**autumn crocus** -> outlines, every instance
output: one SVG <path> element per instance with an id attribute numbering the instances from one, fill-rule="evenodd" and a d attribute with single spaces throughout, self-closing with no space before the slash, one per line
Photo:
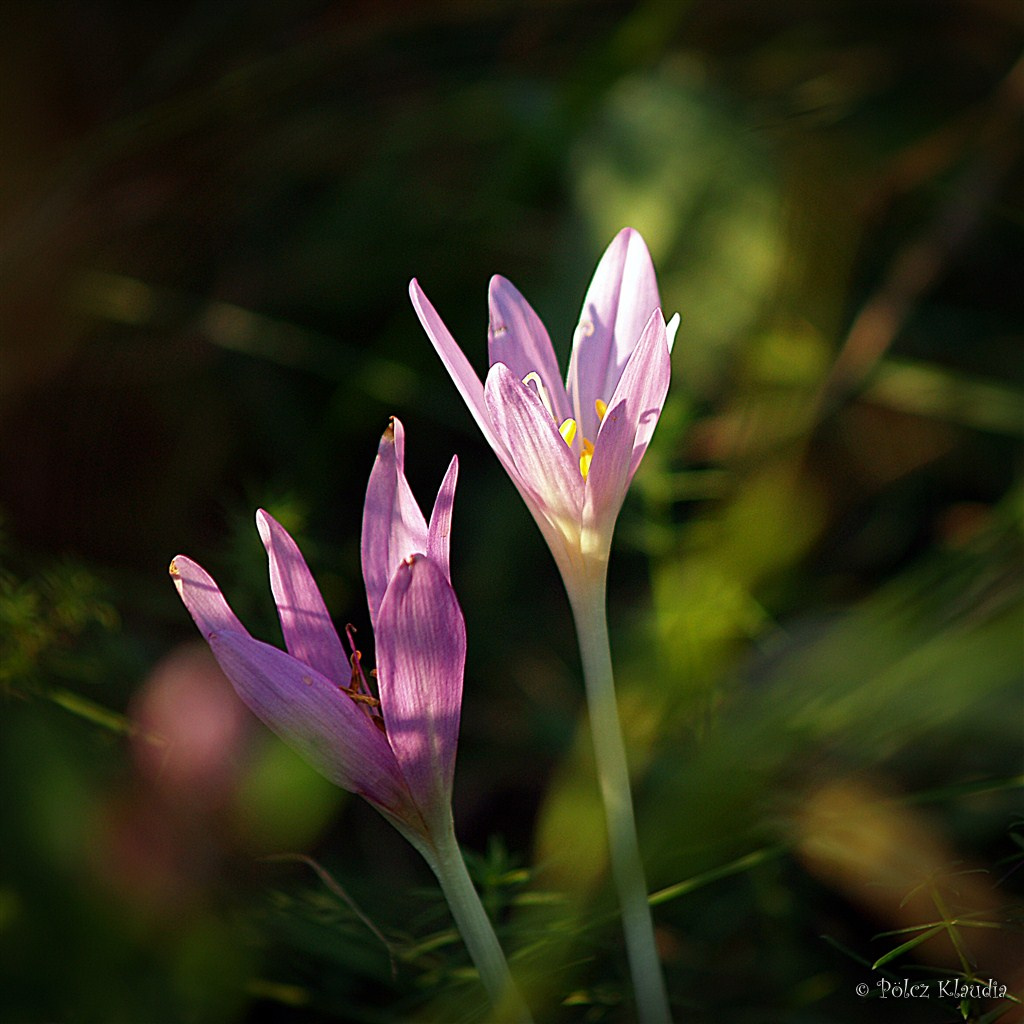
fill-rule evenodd
<path id="1" fill-rule="evenodd" d="M 483 383 L 415 279 L 409 285 L 412 302 L 424 328 L 480 428 L 536 519 L 568 586 L 577 578 L 601 573 L 607 558 L 615 522 L 630 484 L 655 429 L 666 396 L 670 377 L 670 352 L 678 317 L 667 328 L 661 312 L 654 267 L 640 233 L 627 227 L 616 236 L 601 259 L 585 297 L 580 320 L 576 330 L 564 385 L 548 332 L 530 304 L 506 278 L 493 276 L 489 290 L 489 369 Z"/>
<path id="2" fill-rule="evenodd" d="M 363 518 L 362 558 L 369 610 L 375 633 L 377 670 L 368 672 L 347 628 L 348 650 L 334 628 L 318 588 L 296 543 L 279 523 L 261 509 L 256 523 L 269 559 L 270 584 L 279 616 L 286 652 L 252 637 L 234 614 L 212 577 L 194 561 L 179 554 L 169 568 L 180 596 L 239 696 L 258 717 L 332 782 L 365 798 L 420 851 L 439 879 L 453 913 L 492 999 L 512 1008 L 515 1019 L 529 1019 L 513 987 L 504 956 L 467 873 L 453 830 L 451 795 L 459 725 L 466 646 L 465 622 L 449 579 L 449 530 L 458 463 L 454 457 L 442 483 L 428 524 L 419 509 L 404 475 L 404 431 L 396 418 L 383 436 L 369 482 Z"/>
<path id="3" fill-rule="evenodd" d="M 627 762 L 616 703 L 606 615 L 606 576 L 611 540 L 619 510 L 659 419 L 670 381 L 670 352 L 679 318 L 663 320 L 653 264 L 640 234 L 627 227 L 615 237 L 603 255 L 586 294 L 563 385 L 549 335 L 537 314 L 513 285 L 500 276 L 491 278 L 489 293 L 489 369 L 483 383 L 415 279 L 409 291 L 420 321 L 483 433 L 522 496 L 546 540 L 561 573 L 573 611 L 580 649 L 597 766 L 608 830 L 610 861 L 623 915 L 623 925 L 640 1020 L 653 1024 L 671 1019 L 658 957 L 636 832 Z"/>

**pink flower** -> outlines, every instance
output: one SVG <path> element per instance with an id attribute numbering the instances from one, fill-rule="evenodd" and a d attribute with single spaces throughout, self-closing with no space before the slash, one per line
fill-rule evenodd
<path id="1" fill-rule="evenodd" d="M 604 570 L 617 515 L 661 413 L 670 380 L 670 352 L 678 317 L 667 328 L 661 312 L 654 269 L 646 245 L 634 229 L 623 229 L 603 254 L 588 290 L 574 338 L 567 379 L 563 386 L 549 335 L 534 310 L 510 282 L 496 275 L 490 282 L 489 370 L 483 384 L 416 281 L 410 284 L 411 300 L 425 329 L 469 409 L 531 511 L 567 581 Z"/>
<path id="2" fill-rule="evenodd" d="M 451 826 L 450 800 L 459 725 L 466 643 L 464 619 L 449 581 L 448 534 L 458 461 L 453 459 L 442 484 L 428 525 L 412 495 L 404 474 L 404 432 L 397 418 L 383 436 L 366 495 L 362 543 L 364 580 L 376 638 L 377 671 L 367 675 L 348 629 L 349 653 L 344 648 L 302 554 L 288 533 L 265 510 L 257 512 L 257 525 L 269 558 L 270 580 L 287 652 L 253 638 L 234 614 L 213 579 L 192 559 L 178 555 L 169 568 L 179 593 L 230 682 L 250 709 L 331 781 L 367 799 L 421 850 Z"/>

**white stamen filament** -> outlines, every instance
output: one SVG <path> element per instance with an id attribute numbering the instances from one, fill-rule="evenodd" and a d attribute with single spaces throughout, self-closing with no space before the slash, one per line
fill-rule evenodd
<path id="1" fill-rule="evenodd" d="M 537 393 L 545 407 L 554 420 L 555 416 L 547 389 L 544 385 L 540 376 L 536 371 L 531 371 L 522 380 L 522 384 L 529 386 L 531 383 L 535 385 Z"/>

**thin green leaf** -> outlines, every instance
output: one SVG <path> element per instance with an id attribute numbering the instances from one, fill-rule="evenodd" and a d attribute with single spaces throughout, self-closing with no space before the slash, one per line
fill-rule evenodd
<path id="1" fill-rule="evenodd" d="M 945 930 L 945 924 L 940 924 L 905 942 L 882 956 L 872 964 L 872 969 L 875 970 L 906 952 L 917 947 L 930 938 Z"/>

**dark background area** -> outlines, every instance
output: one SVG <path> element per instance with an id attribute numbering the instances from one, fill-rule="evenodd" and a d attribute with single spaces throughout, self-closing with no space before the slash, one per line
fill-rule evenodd
<path id="1" fill-rule="evenodd" d="M 481 374 L 486 366 L 486 283 L 493 272 L 511 278 L 545 319 L 563 366 L 586 284 L 606 243 L 627 223 L 644 233 L 658 269 L 665 313 L 681 312 L 669 402 L 619 522 L 611 574 L 611 626 L 659 940 L 680 1021 L 952 1021 L 965 1019 L 956 999 L 859 999 L 853 987 L 885 978 L 999 978 L 1021 994 L 1022 494 L 1022 10 L 1011 0 L 807 2 L 259 3 L 126 4 L 6 2 L 0 44 L 0 793 L 0 1021 L 25 1022 L 481 1020 L 487 1008 L 427 870 L 373 810 L 324 783 L 238 708 L 165 576 L 170 557 L 185 552 L 209 569 L 255 636 L 280 640 L 253 513 L 265 506 L 296 535 L 338 624 L 354 622 L 372 653 L 357 555 L 362 499 L 379 438 L 391 414 L 407 426 L 407 475 L 426 508 L 454 451 L 462 462 L 452 542 L 453 581 L 468 619 L 469 652 L 456 787 L 456 826 L 539 1021 L 630 1021 L 628 980 L 610 898 L 571 618 L 541 538 L 422 333 L 406 293 L 415 275 Z M 968 1020 L 1020 1020 L 1018 1010 L 979 998 L 966 1004 Z"/>

